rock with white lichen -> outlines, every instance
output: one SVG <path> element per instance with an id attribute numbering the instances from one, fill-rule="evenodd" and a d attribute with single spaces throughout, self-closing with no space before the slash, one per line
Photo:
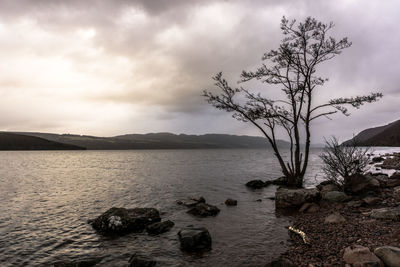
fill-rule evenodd
<path id="1" fill-rule="evenodd" d="M 137 208 L 129 209 L 113 207 L 95 219 L 88 222 L 93 226 L 93 228 L 103 234 L 122 234 L 132 232 L 140 232 L 144 230 L 148 225 L 161 221 L 159 211 L 153 208 Z"/>

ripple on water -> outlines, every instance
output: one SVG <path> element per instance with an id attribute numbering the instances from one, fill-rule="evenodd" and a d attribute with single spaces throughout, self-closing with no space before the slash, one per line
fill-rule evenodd
<path id="1" fill-rule="evenodd" d="M 0 266 L 44 265 L 57 261 L 69 261 L 102 257 L 100 265 L 111 266 L 126 265 L 131 255 L 137 252 L 155 259 L 167 266 L 219 266 L 225 264 L 232 266 L 259 266 L 265 264 L 268 260 L 284 251 L 285 247 L 280 243 L 287 239 L 287 231 L 284 227 L 289 222 L 284 218 L 275 217 L 274 202 L 266 199 L 274 194 L 274 188 L 257 191 L 248 190 L 243 186 L 250 179 L 272 179 L 281 175 L 271 152 L 263 150 L 161 150 L 156 151 L 78 151 L 0 152 L 0 257 Z M 175 224 L 171 231 L 155 237 L 140 233 L 116 238 L 99 236 L 86 221 L 97 216 L 112 206 L 131 207 L 154 207 L 163 212 L 162 218 L 174 220 Z M 178 230 L 189 225 L 208 227 L 213 239 L 213 250 L 201 255 L 188 255 L 179 250 Z M 221 210 L 218 217 L 199 219 L 186 213 L 186 208 L 176 205 L 176 200 L 195 195 L 203 195 L 209 203 L 217 205 Z M 227 207 L 223 204 L 227 197 L 237 199 L 239 204 L 235 207 Z M 311 167 L 319 165 L 319 161 L 312 157 Z M 254 201 L 263 198 L 262 202 Z"/>

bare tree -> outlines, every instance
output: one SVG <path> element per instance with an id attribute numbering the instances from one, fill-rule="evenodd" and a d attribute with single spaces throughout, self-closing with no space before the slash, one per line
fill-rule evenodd
<path id="1" fill-rule="evenodd" d="M 290 21 L 283 17 L 281 21 L 281 27 L 284 37 L 278 49 L 265 53 L 262 59 L 265 63 L 254 71 L 243 71 L 239 82 L 243 83 L 252 80 L 259 80 L 273 87 L 279 86 L 285 97 L 281 99 L 271 99 L 263 96 L 259 93 L 256 94 L 242 87 L 232 88 L 219 72 L 214 78 L 217 87 L 222 91 L 218 95 L 206 90 L 204 94 L 208 102 L 217 108 L 229 112 L 233 112 L 233 117 L 241 121 L 250 123 L 257 127 L 268 140 L 272 147 L 289 186 L 301 187 L 307 167 L 310 149 L 311 132 L 310 132 L 311 122 L 321 117 L 340 112 L 347 116 L 349 115 L 346 105 L 358 108 L 365 103 L 370 103 L 378 100 L 383 94 L 374 92 L 369 95 L 346 98 L 335 98 L 323 104 L 315 105 L 313 99 L 315 90 L 323 86 L 327 79 L 316 75 L 317 66 L 324 62 L 329 60 L 340 54 L 342 50 L 352 45 L 345 37 L 338 42 L 327 34 L 334 27 L 333 23 L 325 24 L 320 22 L 313 18 L 307 17 L 304 22 L 298 23 L 294 20 Z M 283 129 L 290 142 L 290 156 L 284 159 L 277 145 L 277 128 Z"/>
<path id="2" fill-rule="evenodd" d="M 325 140 L 325 147 L 324 151 L 320 156 L 324 164 L 323 166 L 323 170 L 326 175 L 328 180 L 331 181 L 343 189 L 347 178 L 357 174 L 363 173 L 368 164 L 369 160 L 367 153 L 371 150 L 367 147 L 359 147 L 357 144 L 355 139 L 353 138 L 351 142 L 345 145 L 341 145 L 336 137 L 333 137 L 329 140 Z"/>

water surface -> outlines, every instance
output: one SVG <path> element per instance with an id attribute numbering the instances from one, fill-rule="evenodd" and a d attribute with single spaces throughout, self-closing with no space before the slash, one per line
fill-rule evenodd
<path id="1" fill-rule="evenodd" d="M 71 261 L 94 257 L 102 257 L 99 266 L 126 266 L 131 255 L 135 253 L 146 255 L 160 262 L 159 266 L 221 266 L 225 264 L 232 266 L 261 266 L 285 250 L 288 220 L 275 214 L 273 201 L 267 198 L 274 196 L 275 187 L 252 191 L 243 185 L 251 179 L 274 179 L 281 175 L 276 161 L 269 150 L 218 149 L 214 150 L 156 150 L 124 151 L 40 151 L 0 152 L 0 266 L 48 265 L 57 261 Z M 99 236 L 86 222 L 113 206 L 129 208 L 138 207 L 154 207 L 160 210 L 163 219 L 169 219 L 175 222 L 175 227 L 169 232 L 156 237 L 133 233 L 119 238 Z M 214 243 L 212 251 L 199 255 L 186 254 L 180 250 L 177 232 L 187 225 L 208 227 Z M 199 195 L 204 196 L 208 203 L 216 205 L 222 210 L 215 218 L 196 218 L 186 213 L 187 209 L 176 204 L 176 200 Z M 319 178 L 320 162 L 317 155 L 321 150 L 312 150 L 307 185 L 313 184 Z M 222 203 L 228 198 L 238 199 L 238 207 L 227 207 Z"/>

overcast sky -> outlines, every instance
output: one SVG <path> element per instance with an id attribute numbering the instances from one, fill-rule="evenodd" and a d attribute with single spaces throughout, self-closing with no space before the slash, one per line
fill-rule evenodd
<path id="1" fill-rule="evenodd" d="M 208 0 L 130 0 L 89 1 L 75 0 L 0 0 L 0 130 L 87 134 L 105 136 L 130 133 L 165 132 L 196 134 L 217 133 L 260 135 L 257 131 L 248 125 L 234 120 L 228 113 L 216 110 L 207 104 L 201 95 L 203 90 L 213 88 L 212 76 L 221 70 L 235 84 L 242 69 L 250 70 L 260 65 L 263 53 L 277 47 L 282 37 L 279 26 L 281 17 L 300 20 L 312 16 L 324 22 L 333 21 L 336 25 L 331 34 L 338 39 L 347 36 L 354 44 L 340 55 L 323 66 L 320 73 L 331 79 L 317 94 L 317 102 L 333 97 L 348 96 L 379 91 L 385 95 L 380 102 L 364 106 L 359 110 L 350 110 L 352 117 L 334 115 L 331 120 L 321 119 L 313 124 L 313 142 L 320 142 L 324 136 L 334 135 L 346 139 L 366 128 L 389 123 L 400 118 L 400 29 L 400 1 L 348 0 L 324 1 L 291 0 L 279 1 L 257 0 L 218 1 Z M 265 96 L 272 90 L 256 84 Z"/>

